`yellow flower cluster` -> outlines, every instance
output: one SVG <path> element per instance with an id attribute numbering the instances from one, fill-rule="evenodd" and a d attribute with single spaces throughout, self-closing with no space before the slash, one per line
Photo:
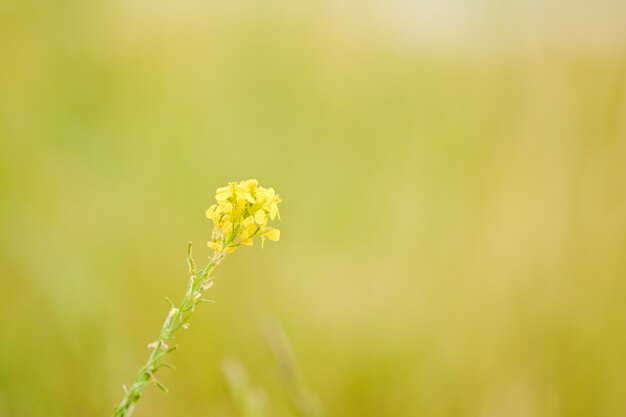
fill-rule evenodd
<path id="1" fill-rule="evenodd" d="M 231 253 L 240 245 L 252 246 L 254 237 L 261 237 L 263 244 L 266 237 L 271 240 L 276 241 L 280 239 L 280 230 L 267 226 L 269 220 L 273 220 L 280 217 L 277 205 L 282 201 L 272 188 L 264 188 L 259 186 L 256 179 L 238 182 L 231 182 L 228 186 L 217 188 L 215 197 L 218 202 L 210 207 L 206 212 L 206 216 L 213 221 L 214 225 L 211 241 L 207 244 L 217 253 Z"/>

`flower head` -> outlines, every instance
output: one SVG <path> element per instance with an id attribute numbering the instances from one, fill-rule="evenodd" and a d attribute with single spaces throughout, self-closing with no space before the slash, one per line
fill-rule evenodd
<path id="1" fill-rule="evenodd" d="M 268 222 L 280 216 L 277 204 L 281 202 L 279 195 L 271 188 L 260 187 L 256 178 L 239 182 L 231 182 L 227 186 L 218 188 L 215 197 L 217 202 L 209 207 L 205 214 L 213 222 L 214 226 L 211 239 L 207 244 L 217 253 L 232 253 L 240 245 L 252 246 L 255 238 L 260 236 L 263 244 L 265 237 L 276 242 L 281 235 L 279 230 L 268 226 Z"/>

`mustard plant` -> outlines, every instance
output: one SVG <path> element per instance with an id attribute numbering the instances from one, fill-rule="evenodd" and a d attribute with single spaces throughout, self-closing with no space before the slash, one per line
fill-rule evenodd
<path id="1" fill-rule="evenodd" d="M 278 209 L 280 198 L 273 188 L 264 188 L 258 185 L 258 181 L 254 179 L 245 181 L 233 182 L 216 190 L 216 203 L 207 208 L 206 215 L 213 223 L 212 235 L 207 245 L 213 250 L 208 262 L 201 270 L 197 268 L 192 253 L 192 247 L 190 242 L 187 253 L 187 262 L 190 276 L 185 294 L 178 306 L 168 300 L 170 307 L 157 339 L 148 345 L 151 352 L 147 361 L 140 369 L 133 384 L 128 388 L 124 387 L 125 396 L 114 411 L 114 417 L 130 417 L 143 390 L 150 385 L 155 385 L 167 392 L 167 388 L 154 376 L 161 367 L 175 368 L 163 359 L 168 354 L 177 349 L 177 345 L 170 345 L 174 339 L 174 334 L 179 330 L 188 328 L 191 317 L 200 303 L 211 302 L 203 297 L 205 291 L 212 287 L 213 282 L 211 274 L 224 258 L 241 246 L 252 246 L 256 238 L 260 238 L 263 244 L 266 238 L 275 241 L 280 239 L 280 230 L 268 226 L 269 221 L 280 217 Z"/>

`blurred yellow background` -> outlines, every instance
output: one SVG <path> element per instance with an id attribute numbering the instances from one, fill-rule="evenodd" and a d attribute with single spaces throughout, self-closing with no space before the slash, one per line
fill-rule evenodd
<path id="1" fill-rule="evenodd" d="M 259 319 L 271 313 L 283 324 L 310 388 L 318 395 L 329 417 L 429 416 L 585 417 L 626 415 L 626 10 L 621 3 L 453 1 L 318 1 L 72 1 L 0 1 L 0 417 L 108 416 L 146 357 L 168 308 L 164 296 L 179 300 L 186 284 L 186 243 L 193 240 L 198 260 L 206 258 L 211 223 L 203 216 L 218 186 L 252 177 L 281 193 L 282 241 L 235 252 L 218 270 L 212 305 L 205 305 L 194 317 L 190 330 L 179 336 L 180 350 L 169 358 L 179 369 L 159 373 L 170 394 L 149 388 L 134 416 L 237 416 L 219 367 L 224 356 L 235 355 L 246 365 L 253 383 L 267 391 L 268 416 L 290 416 L 285 394 L 259 328 Z"/>

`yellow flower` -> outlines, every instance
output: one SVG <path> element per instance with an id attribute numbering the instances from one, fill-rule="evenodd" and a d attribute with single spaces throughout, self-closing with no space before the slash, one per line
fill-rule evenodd
<path id="1" fill-rule="evenodd" d="M 254 179 L 250 179 L 252 180 L 243 181 L 239 183 L 236 190 L 236 194 L 238 199 L 245 200 L 252 204 L 255 204 L 255 200 L 254 195 L 257 189 L 258 185 L 258 181 Z"/>
<path id="2" fill-rule="evenodd" d="M 216 191 L 216 200 L 219 202 L 229 199 L 232 195 L 232 182 L 229 186 L 218 188 Z"/>
<path id="3" fill-rule="evenodd" d="M 240 245 L 252 246 L 255 238 L 260 235 L 262 242 L 267 238 L 276 242 L 280 236 L 280 231 L 270 227 L 266 227 L 268 222 L 276 217 L 280 218 L 277 205 L 281 202 L 280 197 L 275 193 L 274 189 L 261 187 L 255 178 L 237 183 L 232 181 L 228 186 L 217 188 L 215 196 L 217 203 L 210 206 L 205 215 L 213 222 L 214 226 L 211 240 L 208 245 L 217 253 L 225 254 L 231 253 Z"/>
<path id="4" fill-rule="evenodd" d="M 276 194 L 273 188 L 270 188 L 266 191 L 268 191 L 268 197 L 270 202 L 269 205 L 269 209 L 270 217 L 273 221 L 277 215 L 280 220 L 280 216 L 277 205 L 281 202 L 280 198 Z"/>
<path id="5" fill-rule="evenodd" d="M 217 212 L 217 205 L 211 205 L 208 210 L 207 208 L 206 214 L 207 218 L 211 219 L 214 223 L 216 226 L 219 222 L 220 215 Z"/>

